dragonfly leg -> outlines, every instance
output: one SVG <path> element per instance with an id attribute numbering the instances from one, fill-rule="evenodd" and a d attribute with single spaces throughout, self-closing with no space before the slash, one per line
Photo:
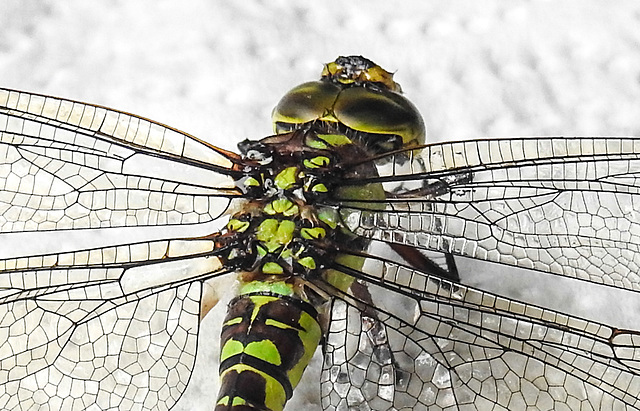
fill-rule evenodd
<path id="1" fill-rule="evenodd" d="M 446 269 L 442 267 L 432 260 L 423 254 L 416 248 L 402 244 L 394 243 L 389 245 L 397 254 L 414 268 L 426 273 L 455 282 L 459 283 L 460 279 L 453 255 L 447 253 L 444 254 L 447 267 Z"/>

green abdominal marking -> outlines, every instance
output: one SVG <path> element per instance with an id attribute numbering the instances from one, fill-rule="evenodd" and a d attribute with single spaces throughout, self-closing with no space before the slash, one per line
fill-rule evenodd
<path id="1" fill-rule="evenodd" d="M 240 404 L 250 404 L 258 409 L 281 410 L 292 394 L 321 339 L 322 334 L 315 309 L 310 305 L 294 298 L 275 294 L 247 294 L 236 298 L 230 305 L 223 327 L 220 371 L 222 380 L 221 395 L 217 405 Z"/>

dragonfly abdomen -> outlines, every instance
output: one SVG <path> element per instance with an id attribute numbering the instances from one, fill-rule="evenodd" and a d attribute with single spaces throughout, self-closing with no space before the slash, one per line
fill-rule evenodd
<path id="1" fill-rule="evenodd" d="M 230 303 L 227 316 L 224 322 L 221 339 L 221 363 L 220 367 L 221 385 L 216 411 L 265 410 L 276 411 L 282 410 L 286 402 L 291 396 L 320 341 L 322 333 L 319 323 L 317 311 L 312 305 L 292 296 L 282 295 L 272 292 L 258 292 L 239 296 Z"/>

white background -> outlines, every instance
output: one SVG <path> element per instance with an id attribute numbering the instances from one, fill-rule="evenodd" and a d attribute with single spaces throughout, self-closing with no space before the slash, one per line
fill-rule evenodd
<path id="1" fill-rule="evenodd" d="M 492 136 L 549 135 L 640 135 L 640 3 L 629 1 L 456 1 L 444 1 L 290 2 L 282 0 L 229 2 L 215 1 L 63 1 L 3 0 L 0 4 L 0 85 L 105 105 L 158 120 L 230 150 L 243 138 L 257 139 L 270 134 L 269 113 L 284 91 L 301 82 L 316 78 L 323 64 L 339 55 L 362 54 L 392 71 L 426 118 L 429 142 Z M 501 280 L 480 278 L 475 267 L 462 272 L 467 281 L 491 288 L 497 283 L 504 292 L 621 326 L 634 325 L 621 314 L 639 312 L 636 302 L 609 295 L 601 287 L 591 291 L 554 278 L 546 285 L 531 288 L 522 279 L 538 277 L 509 269 Z M 213 409 L 217 370 L 215 360 L 219 319 L 211 315 L 204 321 L 198 361 L 190 387 L 176 409 Z M 309 374 L 294 401 L 317 403 L 317 374 Z"/>

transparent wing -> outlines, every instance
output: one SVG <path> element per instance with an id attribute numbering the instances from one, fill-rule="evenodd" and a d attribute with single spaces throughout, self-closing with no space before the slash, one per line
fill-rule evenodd
<path id="1" fill-rule="evenodd" d="M 97 106 L 39 95 L 0 89 L 0 232 L 16 232 L 139 226 L 194 225 L 214 221 L 227 209 L 229 197 L 238 195 L 231 178 L 234 156 L 183 133 L 143 118 Z"/>
<path id="2" fill-rule="evenodd" d="M 177 401 L 186 387 L 194 364 L 201 309 L 201 281 L 226 273 L 210 239 L 153 241 L 0 261 L 0 408 L 10 410 L 28 410 L 45 408 L 74 410 L 95 409 L 168 409 Z"/>
<path id="3" fill-rule="evenodd" d="M 357 235 L 392 243 L 397 243 L 557 274 L 630 290 L 640 291 L 640 140 L 631 138 L 558 138 L 484 140 L 430 145 L 420 149 L 396 153 L 378 159 L 380 175 L 376 177 L 355 177 L 344 184 L 382 183 L 390 196 L 382 205 L 351 198 L 345 193 L 338 199 L 346 222 Z"/>
<path id="4" fill-rule="evenodd" d="M 514 301 L 428 275 L 380 258 L 371 257 L 363 271 L 347 267 L 337 267 L 367 282 L 376 308 L 377 318 L 373 319 L 362 311 L 363 302 L 348 294 L 335 300 L 327 343 L 322 381 L 323 408 L 329 410 L 364 409 L 387 410 L 509 410 L 523 409 L 574 410 L 634 410 L 640 408 L 640 336 L 637 332 L 621 330 L 531 305 Z"/>

